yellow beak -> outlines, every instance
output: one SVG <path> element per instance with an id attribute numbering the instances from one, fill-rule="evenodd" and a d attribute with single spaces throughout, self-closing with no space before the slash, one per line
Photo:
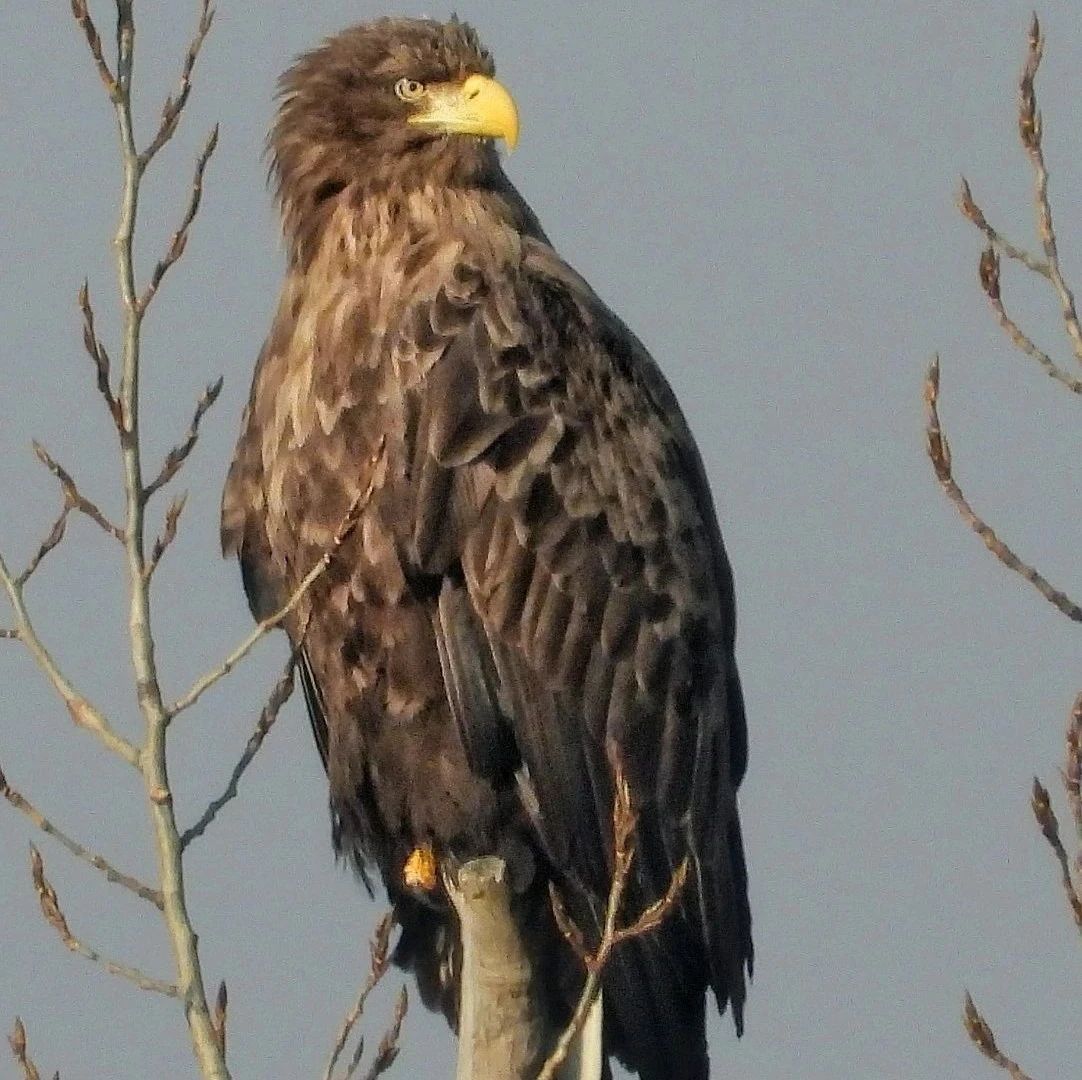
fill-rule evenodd
<path id="1" fill-rule="evenodd" d="M 509 92 L 497 80 L 475 73 L 460 84 L 442 84 L 431 86 L 419 103 L 420 110 L 408 118 L 408 123 L 450 134 L 461 134 L 504 139 L 509 149 L 514 149 L 518 139 L 519 123 L 517 109 Z"/>

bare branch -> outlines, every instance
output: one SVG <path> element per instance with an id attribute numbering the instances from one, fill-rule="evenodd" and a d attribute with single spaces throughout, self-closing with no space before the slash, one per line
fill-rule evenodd
<path id="1" fill-rule="evenodd" d="M 174 499 L 171 503 L 166 513 L 163 531 L 155 540 L 150 558 L 145 569 L 145 576 L 148 580 L 155 572 L 164 554 L 176 537 L 179 520 L 187 501 L 186 491 Z"/>
<path id="2" fill-rule="evenodd" d="M 967 180 L 962 176 L 958 198 L 958 204 L 962 213 L 978 230 L 982 232 L 992 246 L 1010 258 L 1020 262 L 1032 271 L 1046 278 L 1050 276 L 1048 264 L 1008 241 L 988 222 L 982 210 L 974 200 Z"/>
<path id="3" fill-rule="evenodd" d="M 1047 353 L 1038 348 L 1007 313 L 1001 297 L 999 258 L 993 247 L 987 247 L 982 254 L 980 261 L 980 280 L 997 321 L 1017 349 L 1038 362 L 1047 374 L 1076 394 L 1082 394 L 1082 379 L 1075 378 L 1056 364 Z"/>
<path id="4" fill-rule="evenodd" d="M 222 1057 L 226 1057 L 227 1038 L 228 991 L 226 983 L 223 979 L 219 985 L 212 1017 L 212 1023 L 217 1036 Z"/>
<path id="5" fill-rule="evenodd" d="M 40 1080 L 40 1074 L 29 1054 L 25 1028 L 18 1015 L 15 1019 L 12 1034 L 8 1036 L 8 1042 L 14 1057 L 22 1072 L 24 1080 Z"/>
<path id="6" fill-rule="evenodd" d="M 1082 844 L 1082 692 L 1075 699 L 1068 725 L 1066 739 L 1066 757 L 1063 780 L 1079 840 Z"/>
<path id="7" fill-rule="evenodd" d="M 360 1065 L 363 1058 L 366 1045 L 363 1034 L 359 1037 L 348 1067 L 344 1075 L 344 1080 L 350 1080 L 355 1074 Z"/>
<path id="8" fill-rule="evenodd" d="M 987 1058 L 1010 1075 L 1015 1080 L 1032 1080 L 1019 1065 L 1005 1055 L 998 1049 L 993 1032 L 976 1007 L 968 991 L 965 996 L 963 1018 L 964 1026 L 971 1040 Z"/>
<path id="9" fill-rule="evenodd" d="M 174 233 L 165 256 L 156 264 L 148 284 L 138 302 L 140 311 L 144 313 L 153 300 L 162 281 L 168 271 L 182 256 L 186 247 L 190 228 L 200 207 L 202 197 L 204 173 L 218 142 L 219 128 L 216 124 L 209 135 L 197 160 L 188 204 L 180 226 Z"/>
<path id="10" fill-rule="evenodd" d="M 672 874 L 665 894 L 644 910 L 637 920 L 629 926 L 616 929 L 613 936 L 613 945 L 651 932 L 659 927 L 673 910 L 685 885 L 689 868 L 689 861 L 686 856 Z"/>
<path id="11" fill-rule="evenodd" d="M 203 979 L 197 935 L 187 908 L 183 860 L 167 764 L 168 713 L 163 702 L 155 649 L 145 546 L 145 483 L 142 463 L 140 397 L 142 327 L 145 311 L 141 308 L 135 270 L 135 239 L 141 180 L 148 161 L 173 132 L 182 106 L 169 106 L 159 136 L 142 156 L 137 149 L 133 124 L 131 86 L 134 61 L 135 28 L 132 0 L 116 0 L 118 17 L 117 77 L 120 90 L 115 105 L 122 169 L 119 216 L 113 243 L 123 318 L 121 361 L 117 392 L 123 423 L 120 441 L 125 499 L 124 541 L 128 582 L 128 635 L 139 708 L 145 725 L 146 736 L 139 760 L 154 835 L 161 888 L 165 904 L 163 915 L 175 963 L 176 983 L 182 998 L 195 1059 L 205 1080 L 230 1080 Z M 190 65 L 186 61 L 181 95 L 186 102 L 193 58 L 210 24 L 204 2 Z"/>
<path id="12" fill-rule="evenodd" d="M 1082 334 L 1073 293 L 1065 280 L 1060 267 L 1057 242 L 1048 194 L 1048 173 L 1042 147 L 1043 127 L 1042 118 L 1037 106 L 1035 79 L 1043 54 L 1044 40 L 1035 14 L 1029 32 L 1027 56 L 1019 83 L 1019 134 L 1034 171 L 1034 193 L 1038 231 L 1045 253 L 1048 269 L 1048 276 L 1059 298 L 1064 324 L 1076 358 L 1082 363 Z"/>
<path id="13" fill-rule="evenodd" d="M 1052 807 L 1048 790 L 1034 777 L 1031 799 L 1031 807 L 1037 822 L 1045 838 L 1052 849 L 1060 866 L 1062 884 L 1077 927 L 1082 932 L 1082 900 L 1072 878 L 1069 857 L 1060 838 L 1058 821 Z"/>
<path id="14" fill-rule="evenodd" d="M 590 963 L 590 954 L 581 931 L 568 913 L 562 897 L 555 883 L 550 880 L 548 885 L 551 905 L 555 920 L 558 928 L 569 945 L 586 967 Z"/>
<path id="15" fill-rule="evenodd" d="M 123 887 L 162 910 L 163 902 L 161 892 L 146 885 L 137 879 L 118 870 L 102 856 L 92 851 L 73 839 L 48 819 L 18 791 L 10 785 L 0 768 L 0 794 L 16 809 L 22 813 L 41 831 L 54 838 L 74 856 L 103 873 L 109 882 Z"/>
<path id="16" fill-rule="evenodd" d="M 57 932 L 66 947 L 71 951 L 101 966 L 111 974 L 128 980 L 141 989 L 176 998 L 181 996 L 179 988 L 174 984 L 150 977 L 138 969 L 112 961 L 89 947 L 71 933 L 54 889 L 45 877 L 43 863 L 40 853 L 35 846 L 31 844 L 31 869 L 33 882 L 37 892 L 43 916 Z"/>
<path id="17" fill-rule="evenodd" d="M 217 400 L 223 385 L 223 380 L 220 376 L 214 383 L 208 384 L 198 401 L 184 441 L 169 451 L 158 475 L 144 489 L 143 498 L 148 499 L 173 478 L 187 459 L 197 442 L 202 419 Z"/>
<path id="18" fill-rule="evenodd" d="M 370 502 L 384 456 L 385 441 L 382 437 L 370 461 L 370 479 L 365 489 L 354 500 L 343 519 L 330 547 L 308 572 L 283 606 L 276 612 L 259 622 L 254 629 L 229 655 L 218 667 L 201 678 L 167 710 L 170 719 L 189 708 L 209 689 L 226 676 L 248 655 L 259 641 L 278 626 L 293 612 L 315 582 L 323 574 L 338 551 L 355 527 L 361 514 Z"/>
<path id="19" fill-rule="evenodd" d="M 404 984 L 399 990 L 391 1022 L 380 1041 L 375 1059 L 366 1074 L 364 1080 L 376 1080 L 390 1069 L 399 1054 L 398 1043 L 402 1025 L 408 1009 L 408 994 Z M 360 1060 L 360 1055 L 357 1055 L 344 1080 L 350 1080 L 353 1075 Z"/>
<path id="20" fill-rule="evenodd" d="M 237 795 L 240 780 L 262 745 L 264 740 L 276 721 L 281 708 L 291 695 L 294 687 L 295 656 L 291 656 L 284 672 L 274 687 L 266 704 L 223 793 L 212 801 L 196 823 L 184 832 L 179 840 L 182 852 L 193 841 L 204 834 L 221 809 Z"/>
<path id="21" fill-rule="evenodd" d="M 215 12 L 210 6 L 210 0 L 201 0 L 200 12 L 197 27 L 184 59 L 178 89 L 175 96 L 169 95 L 162 108 L 160 126 L 152 141 L 138 157 L 139 172 L 144 171 L 149 163 L 169 140 L 175 132 L 192 87 L 192 76 L 195 64 L 205 39 L 211 29 Z"/>
<path id="22" fill-rule="evenodd" d="M 140 752 L 133 744 L 113 730 L 105 716 L 74 688 L 60 670 L 34 629 L 24 601 L 22 587 L 10 573 L 2 556 L 0 556 L 0 581 L 7 593 L 17 621 L 16 634 L 64 702 L 74 723 L 96 735 L 108 749 L 136 768 L 140 768 Z"/>
<path id="23" fill-rule="evenodd" d="M 21 574 L 16 578 L 16 582 L 19 587 L 23 587 L 30 578 L 34 574 L 45 557 L 60 544 L 65 534 L 68 516 L 72 508 L 65 495 L 65 501 L 60 514 L 49 532 Z"/>
<path id="24" fill-rule="evenodd" d="M 978 534 L 990 552 L 1007 567 L 1028 581 L 1051 603 L 1073 621 L 1082 622 L 1082 609 L 1061 591 L 1055 588 L 1036 569 L 1022 561 L 973 510 L 953 476 L 949 445 L 941 427 L 938 411 L 939 377 L 939 359 L 934 357 L 926 378 L 924 392 L 927 420 L 926 425 L 927 451 L 940 485 L 967 524 Z"/>
<path id="25" fill-rule="evenodd" d="M 333 1080 L 337 1063 L 363 1011 L 369 996 L 385 975 L 390 965 L 389 944 L 395 921 L 393 912 L 389 911 L 380 920 L 369 944 L 370 952 L 370 963 L 369 972 L 354 1003 L 347 1013 L 341 1025 L 323 1074 L 323 1080 Z M 350 1070 L 352 1073 L 364 1049 L 362 1040 Z"/>
<path id="26" fill-rule="evenodd" d="M 32 446 L 37 457 L 58 480 L 61 486 L 64 498 L 74 509 L 84 514 L 110 536 L 123 544 L 125 536 L 124 531 L 110 521 L 94 503 L 84 497 L 79 491 L 72 477 L 49 453 L 39 442 L 33 441 Z"/>
<path id="27" fill-rule="evenodd" d="M 601 976 L 614 948 L 620 943 L 656 930 L 675 907 L 687 878 L 688 860 L 684 859 L 673 873 L 665 894 L 644 910 L 634 922 L 624 927 L 617 926 L 626 887 L 635 856 L 635 833 L 637 817 L 626 775 L 618 763 L 615 774 L 615 795 L 613 813 L 614 858 L 612 876 L 601 938 L 593 954 L 585 952 L 583 933 L 570 920 L 555 888 L 550 885 L 554 915 L 561 931 L 575 950 L 583 956 L 587 974 L 581 994 L 570 1021 L 560 1036 L 538 1076 L 538 1080 L 555 1080 L 575 1041 L 581 1034 L 593 1009 L 600 990 Z"/>
<path id="28" fill-rule="evenodd" d="M 82 30 L 85 36 L 100 77 L 111 100 L 116 101 L 118 94 L 118 85 L 104 57 L 100 37 L 88 11 L 85 0 L 71 0 L 71 7 L 74 18 Z"/>
<path id="29" fill-rule="evenodd" d="M 94 364 L 96 373 L 96 386 L 103 399 L 118 432 L 124 428 L 119 404 L 112 390 L 110 377 L 111 363 L 108 353 L 97 336 L 95 325 L 95 318 L 90 299 L 88 283 L 85 279 L 78 293 L 78 301 L 83 319 L 83 339 L 84 347 Z"/>

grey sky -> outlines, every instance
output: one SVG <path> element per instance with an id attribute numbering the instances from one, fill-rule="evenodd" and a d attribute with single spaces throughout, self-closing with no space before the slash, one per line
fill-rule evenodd
<path id="1" fill-rule="evenodd" d="M 758 957 L 744 1040 L 716 1019 L 711 1034 L 716 1076 L 922 1078 L 989 1075 L 958 1025 L 963 986 L 972 991 L 1005 1045 L 1039 1077 L 1065 1076 L 1082 1001 L 1076 942 L 1050 860 L 1028 817 L 1028 783 L 1035 772 L 1054 782 L 1065 714 L 1079 681 L 1077 632 L 1045 602 L 991 560 L 942 499 L 922 455 L 920 384 L 930 353 L 944 356 L 943 410 L 960 479 L 1010 542 L 1078 594 L 1078 404 L 1004 344 L 976 288 L 977 238 L 952 207 L 957 176 L 964 169 L 990 216 L 1029 242 L 1030 175 L 1017 144 L 1013 102 L 1030 2 L 741 5 L 553 0 L 544 4 L 463 2 L 519 103 L 524 131 L 508 169 L 560 249 L 647 343 L 670 376 L 702 445 L 737 578 L 752 758 L 743 796 Z M 223 135 L 192 244 L 149 319 L 144 367 L 150 439 L 163 450 L 183 431 L 201 385 L 224 372 L 227 387 L 183 482 L 193 490 L 182 538 L 161 576 L 156 626 L 168 687 L 179 690 L 249 629 L 236 568 L 217 558 L 216 505 L 254 360 L 281 278 L 281 257 L 260 155 L 275 77 L 293 55 L 334 29 L 390 10 L 372 3 L 222 0 L 183 131 L 153 172 L 143 218 L 144 270 L 172 229 L 199 140 L 217 118 Z M 88 274 L 104 332 L 116 330 L 108 241 L 115 222 L 117 175 L 111 115 L 65 4 L 9 0 L 0 18 L 0 548 L 21 563 L 51 522 L 58 496 L 27 450 L 40 437 L 107 506 L 117 506 L 117 470 L 78 334 L 75 289 Z M 192 900 L 209 980 L 229 979 L 231 1059 L 236 1077 L 314 1077 L 361 974 L 368 929 L 380 910 L 331 859 L 322 773 L 298 702 L 293 702 L 234 803 L 191 858 Z M 192 1075 L 180 1014 L 65 953 L 39 917 L 25 866 L 28 825 L 0 807 L 0 1028 L 21 1013 L 44 1071 L 76 1078 Z M 75 731 L 18 648 L 0 642 L 0 761 L 14 784 L 127 868 L 151 862 L 137 779 Z M 34 584 L 31 597 L 43 634 L 94 698 L 131 722 L 117 551 L 81 522 Z M 1050 42 L 1041 87 L 1058 227 L 1067 267 L 1082 281 L 1078 100 L 1082 100 L 1082 39 L 1073 2 L 1050 0 L 1040 10 Z M 172 777 L 185 814 L 222 785 L 281 661 L 278 642 L 176 726 Z M 45 842 L 46 862 L 74 929 L 104 950 L 167 973 L 168 949 L 152 916 Z M 195 3 L 141 4 L 139 90 L 148 120 L 172 83 Z M 449 1077 L 452 1045 L 442 1023 L 418 1007 L 407 1020 L 399 1077 Z M 1053 300 L 1005 267 L 1006 294 L 1046 345 L 1061 344 Z M 447 14 L 431 5 L 400 4 L 399 12 Z M 112 3 L 94 5 L 107 31 Z"/>

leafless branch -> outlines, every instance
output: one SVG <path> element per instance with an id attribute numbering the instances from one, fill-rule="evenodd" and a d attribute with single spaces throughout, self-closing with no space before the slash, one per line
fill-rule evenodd
<path id="1" fill-rule="evenodd" d="M 1050 377 L 1058 381 L 1073 393 L 1082 394 L 1082 379 L 1075 378 L 1055 363 L 1048 354 L 1036 346 L 1007 313 L 1001 296 L 1000 279 L 1000 260 L 993 246 L 989 246 L 983 251 L 980 261 L 980 280 L 998 323 L 1018 350 L 1038 362 Z"/>
<path id="2" fill-rule="evenodd" d="M 208 385 L 199 399 L 190 425 L 183 441 L 169 451 L 159 473 L 144 489 L 144 499 L 148 499 L 173 478 L 182 466 L 195 446 L 199 435 L 200 425 L 205 415 L 218 399 L 224 380 L 220 378 Z"/>
<path id="3" fill-rule="evenodd" d="M 939 380 L 939 360 L 936 356 L 929 367 L 924 390 L 927 420 L 926 425 L 927 451 L 940 485 L 967 524 L 978 534 L 988 549 L 999 561 L 1031 583 L 1044 597 L 1070 619 L 1082 622 L 1082 609 L 1061 591 L 1052 586 L 1048 580 L 1033 567 L 1025 563 L 1003 542 L 986 522 L 973 510 L 953 476 L 950 448 L 942 429 L 938 412 Z"/>
<path id="4" fill-rule="evenodd" d="M 125 502 L 123 538 L 128 582 L 128 634 L 139 708 L 145 725 L 145 741 L 133 761 L 141 771 L 152 825 L 164 905 L 163 916 L 175 961 L 176 981 L 171 990 L 183 1001 L 194 1056 L 204 1080 L 229 1080 L 229 1073 L 204 984 L 196 932 L 187 911 L 183 859 L 167 765 L 167 732 L 169 716 L 162 698 L 151 620 L 150 587 L 146 549 L 146 502 L 140 433 L 140 361 L 144 315 L 135 269 L 135 240 L 141 181 L 148 163 L 174 133 L 188 96 L 195 59 L 210 27 L 208 0 L 201 1 L 199 24 L 183 68 L 178 98 L 166 104 L 158 133 L 142 154 L 137 148 L 133 126 L 132 81 L 136 40 L 133 0 L 115 0 L 117 15 L 117 49 L 115 91 L 111 94 L 117 126 L 122 172 L 119 215 L 113 245 L 123 321 L 116 397 L 120 418 L 120 444 Z"/>
<path id="5" fill-rule="evenodd" d="M 25 1028 L 20 1018 L 16 1016 L 12 1033 L 7 1038 L 16 1063 L 21 1069 L 24 1080 L 41 1080 L 39 1072 L 29 1054 Z M 58 1080 L 58 1076 L 53 1080 Z"/>
<path id="6" fill-rule="evenodd" d="M 78 293 L 78 302 L 83 318 L 83 339 L 84 347 L 95 366 L 97 388 L 104 401 L 118 432 L 123 430 L 123 421 L 120 408 L 111 386 L 111 362 L 107 351 L 97 336 L 94 313 L 89 294 L 89 284 L 85 279 Z"/>
<path id="7" fill-rule="evenodd" d="M 982 210 L 974 200 L 968 180 L 962 176 L 958 198 L 958 206 L 962 213 L 977 229 L 983 233 L 991 245 L 1009 258 L 1020 262 L 1032 271 L 1047 279 L 1050 275 L 1048 264 L 1008 241 L 988 222 Z"/>
<path id="8" fill-rule="evenodd" d="M 1082 843 L 1082 692 L 1075 699 L 1068 725 L 1066 739 L 1066 758 L 1063 779 L 1069 805 L 1075 824 L 1079 842 Z"/>
<path id="9" fill-rule="evenodd" d="M 344 542 L 351 534 L 371 498 L 384 456 L 385 441 L 382 436 L 374 453 L 370 459 L 370 478 L 366 487 L 354 500 L 344 517 L 329 548 L 307 573 L 284 605 L 274 613 L 258 623 L 254 629 L 227 657 L 218 667 L 202 677 L 168 709 L 168 717 L 173 718 L 193 705 L 208 690 L 233 670 L 265 636 L 280 625 L 298 606 L 317 579 L 322 576 Z"/>
<path id="10" fill-rule="evenodd" d="M 59 516 L 24 570 L 16 577 L 16 584 L 22 588 L 35 572 L 45 557 L 59 545 L 65 534 L 68 516 L 71 511 L 72 507 L 65 496 L 65 501 Z"/>
<path id="11" fill-rule="evenodd" d="M 164 554 L 176 537 L 179 520 L 187 501 L 187 493 L 183 493 L 172 501 L 166 513 L 163 531 L 156 539 L 153 546 L 151 556 L 146 566 L 145 575 L 149 579 L 155 572 Z"/>
<path id="12" fill-rule="evenodd" d="M 145 311 L 153 300 L 162 281 L 168 271 L 182 256 L 187 244 L 189 231 L 201 204 L 204 174 L 208 163 L 217 146 L 219 131 L 217 123 L 210 133 L 197 159 L 189 201 L 180 226 L 173 234 L 165 256 L 157 263 L 152 273 L 151 278 L 139 300 L 140 311 Z"/>
<path id="13" fill-rule="evenodd" d="M 1031 807 L 1041 831 L 1055 855 L 1060 867 L 1061 879 L 1067 899 L 1077 926 L 1082 932 L 1082 902 L 1072 877 L 1069 857 L 1060 838 L 1058 820 L 1052 807 L 1048 791 L 1035 776 L 1033 783 L 1031 801 Z"/>
<path id="14" fill-rule="evenodd" d="M 49 820 L 27 799 L 17 790 L 10 785 L 0 768 L 0 794 L 16 809 L 22 813 L 40 830 L 55 839 L 73 855 L 103 873 L 108 881 L 123 887 L 162 910 L 163 901 L 160 891 L 146 885 L 137 879 L 118 870 L 102 856 L 80 844 Z"/>
<path id="15" fill-rule="evenodd" d="M 408 994 L 404 985 L 399 989 L 391 1022 L 380 1041 L 375 1058 L 365 1075 L 364 1080 L 376 1080 L 390 1069 L 399 1054 L 399 1041 L 402 1025 L 408 1009 Z M 356 1053 L 344 1080 L 351 1080 L 361 1059 L 361 1053 Z M 359 1049 L 363 1051 L 363 1039 Z"/>
<path id="16" fill-rule="evenodd" d="M 601 938 L 593 953 L 586 951 L 583 932 L 572 923 L 556 887 L 550 883 L 550 895 L 557 924 L 573 949 L 583 958 L 587 974 L 581 994 L 568 1026 L 560 1036 L 538 1076 L 538 1080 L 554 1080 L 567 1057 L 575 1040 L 581 1033 L 600 990 L 600 978 L 613 950 L 619 943 L 650 932 L 657 928 L 672 911 L 678 901 L 687 876 L 688 862 L 686 857 L 675 870 L 665 894 L 647 908 L 633 923 L 620 927 L 618 923 L 624 894 L 636 853 L 634 836 L 637 820 L 627 776 L 618 765 L 615 776 L 615 795 L 613 811 L 613 869 Z"/>
<path id="17" fill-rule="evenodd" d="M 219 984 L 212 1019 L 212 1023 L 219 1042 L 222 1058 L 226 1057 L 227 1042 L 228 992 L 226 983 L 223 979 Z"/>
<path id="18" fill-rule="evenodd" d="M 104 57 L 101 40 L 96 28 L 89 14 L 85 0 L 71 0 L 72 13 L 77 23 L 83 31 L 100 77 L 111 100 L 115 100 L 118 93 L 118 85 Z"/>
<path id="19" fill-rule="evenodd" d="M 0 555 L 0 583 L 7 593 L 16 619 L 15 633 L 64 702 L 74 723 L 96 735 L 108 749 L 136 768 L 140 768 L 140 750 L 114 730 L 106 717 L 81 694 L 65 677 L 36 633 L 24 600 L 22 587 L 11 573 Z"/>
<path id="20" fill-rule="evenodd" d="M 138 157 L 138 165 L 141 173 L 174 134 L 191 91 L 193 70 L 203 44 L 211 28 L 215 12 L 210 6 L 210 0 L 201 0 L 199 17 L 196 30 L 184 58 L 178 89 L 175 96 L 169 95 L 162 108 L 160 125 L 152 141 Z"/>
<path id="21" fill-rule="evenodd" d="M 223 807 L 238 794 L 239 781 L 260 749 L 266 736 L 276 721 L 281 708 L 291 695 L 294 687 L 295 656 L 291 656 L 284 672 L 274 687 L 266 704 L 223 793 L 212 801 L 196 823 L 181 835 L 180 844 L 182 852 L 193 841 L 203 835 Z"/>
<path id="22" fill-rule="evenodd" d="M 176 998 L 181 997 L 181 992 L 175 984 L 153 978 L 136 968 L 118 963 L 103 956 L 74 936 L 61 909 L 55 891 L 45 876 L 42 858 L 38 849 L 31 844 L 31 869 L 33 882 L 37 892 L 43 916 L 57 932 L 65 946 L 71 951 L 101 966 L 111 974 L 128 980 L 141 989 Z"/>
<path id="23" fill-rule="evenodd" d="M 1028 1074 L 1015 1062 L 1002 1053 L 997 1046 L 994 1035 L 990 1027 L 978 1011 L 968 991 L 965 996 L 963 1018 L 965 1028 L 971 1040 L 987 1058 L 1010 1075 L 1015 1080 L 1031 1080 Z"/>
<path id="24" fill-rule="evenodd" d="M 32 444 L 36 456 L 59 481 L 65 501 L 74 509 L 85 515 L 109 535 L 123 544 L 125 537 L 124 531 L 110 521 L 95 504 L 80 493 L 72 477 L 49 453 L 39 442 L 35 441 Z"/>
<path id="25" fill-rule="evenodd" d="M 380 920 L 369 944 L 370 952 L 370 962 L 369 971 L 356 999 L 342 1022 L 323 1074 L 323 1080 L 334 1080 L 336 1066 L 364 1009 L 369 996 L 385 975 L 390 965 L 390 939 L 394 926 L 394 913 L 389 911 Z M 363 1038 L 350 1068 L 350 1072 L 354 1072 L 363 1052 Z"/>
<path id="26" fill-rule="evenodd" d="M 1038 232 L 1043 246 L 1049 271 L 1048 276 L 1059 298 L 1065 327 L 1077 359 L 1082 363 L 1082 330 L 1080 326 L 1073 293 L 1065 280 L 1060 267 L 1057 242 L 1048 194 L 1048 173 L 1043 152 L 1043 121 L 1037 106 L 1035 79 L 1043 54 L 1044 42 L 1037 17 L 1034 13 L 1029 32 L 1027 55 L 1019 85 L 1019 132 L 1022 143 L 1030 159 L 1035 175 L 1035 199 Z"/>

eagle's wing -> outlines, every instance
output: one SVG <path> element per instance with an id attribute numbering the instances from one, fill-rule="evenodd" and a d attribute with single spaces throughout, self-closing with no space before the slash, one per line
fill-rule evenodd
<path id="1" fill-rule="evenodd" d="M 714 987 L 720 1006 L 731 1000 L 738 1027 L 751 948 L 744 862 L 735 795 L 746 761 L 746 727 L 734 655 L 733 585 L 699 455 L 670 389 L 642 345 L 545 243 L 528 240 L 520 274 L 496 279 L 481 273 L 471 301 L 457 296 L 453 318 L 437 299 L 412 317 L 428 339 L 450 325 L 456 329 L 425 379 L 416 431 L 434 462 L 452 474 L 448 518 L 457 530 L 461 575 L 446 578 L 435 621 L 448 696 L 468 752 L 481 761 L 503 718 L 512 730 L 523 764 L 519 777 L 524 802 L 553 864 L 581 894 L 604 898 L 611 870 L 611 763 L 620 758 L 640 807 L 638 879 L 632 896 L 647 904 L 663 892 L 672 870 L 687 853 L 693 870 L 681 920 L 641 947 L 651 964 L 669 964 Z M 710 969 L 687 973 L 686 965 L 706 952 Z"/>
<path id="2" fill-rule="evenodd" d="M 733 652 L 734 614 L 731 577 L 699 455 L 672 393 L 642 345 L 540 238 L 526 238 L 513 267 L 478 243 L 472 263 L 454 240 L 431 260 L 455 258 L 453 280 L 429 292 L 405 281 L 378 336 L 363 318 L 327 321 L 319 378 L 289 356 L 295 320 L 288 290 L 263 356 L 223 501 L 223 547 L 238 554 L 253 611 L 258 618 L 278 608 L 290 589 L 282 587 L 321 554 L 340 517 L 327 500 L 351 477 L 350 465 L 386 434 L 389 460 L 378 498 L 390 548 L 360 528 L 355 557 L 378 551 L 394 562 L 396 587 L 415 590 L 414 605 L 431 595 L 431 626 L 447 701 L 473 769 L 485 776 L 505 765 L 512 742 L 522 803 L 579 919 L 599 916 L 611 877 L 612 763 L 618 759 L 628 775 L 640 814 L 636 871 L 628 903 L 641 907 L 659 897 L 685 853 L 693 865 L 680 916 L 619 951 L 605 979 L 615 1007 L 630 1010 L 619 1024 L 641 1060 L 678 1044 L 708 981 L 739 1023 L 752 946 L 736 795 L 746 759 L 745 722 Z M 267 447 L 296 457 L 287 484 L 307 483 L 318 462 L 325 489 L 307 521 L 288 519 L 273 495 L 285 469 L 267 479 L 262 472 Z M 301 667 L 316 742 L 325 755 L 328 725 L 351 725 L 352 718 L 327 713 L 316 676 Z M 311 534 L 290 567 L 283 559 L 295 529 Z M 423 658 L 427 644 L 396 631 L 394 639 Z M 306 442 L 285 421 L 303 405 Z M 674 1028 L 658 1041 L 641 1021 Z M 434 694 L 426 661 L 420 694 Z M 415 669 L 407 660 L 394 673 L 404 679 Z"/>

